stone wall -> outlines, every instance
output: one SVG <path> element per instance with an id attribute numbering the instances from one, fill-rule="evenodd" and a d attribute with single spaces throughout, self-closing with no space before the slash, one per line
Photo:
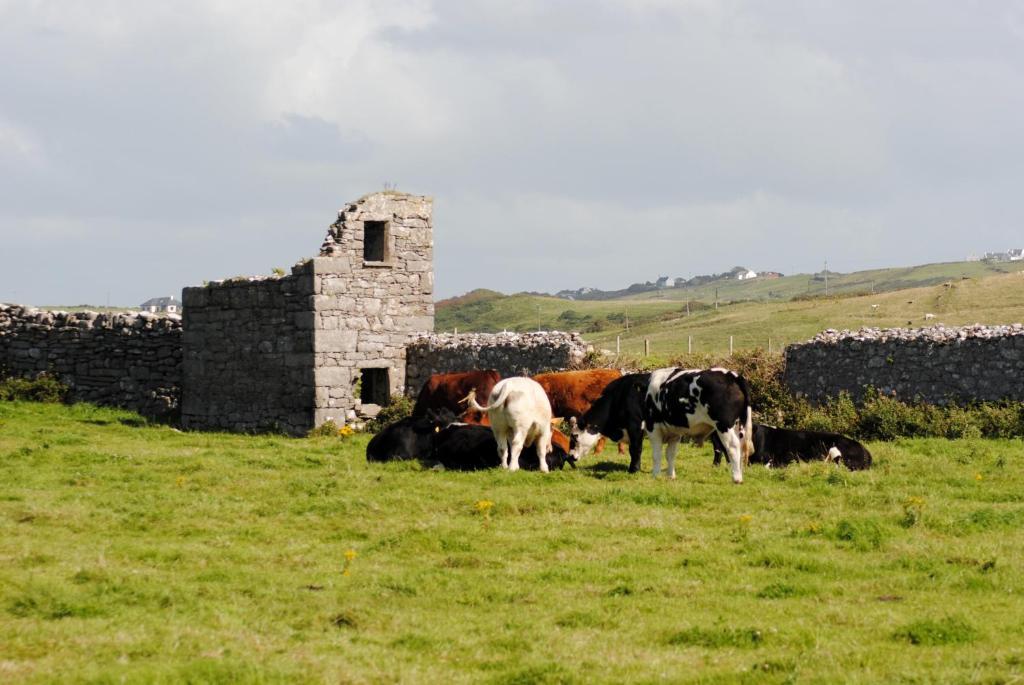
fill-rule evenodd
<path id="1" fill-rule="evenodd" d="M 918 329 L 862 329 L 856 332 L 828 330 L 806 343 L 789 346 L 786 350 L 786 382 L 791 391 L 817 404 L 846 390 L 854 399 L 861 399 L 868 386 L 906 400 L 920 399 L 935 404 L 1024 399 L 1024 325 L 1015 324 L 1011 326 L 975 326 L 956 328 L 940 326 Z"/>
<path id="2" fill-rule="evenodd" d="M 71 399 L 127 408 L 152 417 L 174 419 L 179 407 L 182 367 L 181 343 L 182 329 L 181 319 L 174 315 L 163 316 L 147 313 L 48 312 L 15 305 L 0 305 L 0 375 L 32 377 L 44 372 L 53 374 L 70 387 Z"/>
<path id="3" fill-rule="evenodd" d="M 477 369 L 495 369 L 504 377 L 519 375 L 532 375 L 547 371 L 565 370 L 581 362 L 592 348 L 576 333 L 541 332 L 537 333 L 461 334 L 426 334 L 417 336 L 406 349 L 406 393 L 414 397 L 432 373 L 456 372 Z"/>
<path id="4" fill-rule="evenodd" d="M 313 405 L 313 322 L 309 301 L 313 293 L 311 276 L 303 273 L 277 278 L 231 280 L 183 290 L 184 346 L 182 424 L 187 429 L 246 431 L 279 431 L 300 435 L 312 427 Z"/>

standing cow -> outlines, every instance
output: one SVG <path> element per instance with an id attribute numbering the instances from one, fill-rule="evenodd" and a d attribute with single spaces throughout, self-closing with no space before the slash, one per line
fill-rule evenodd
<path id="1" fill-rule="evenodd" d="M 591 452 L 604 436 L 615 441 L 628 440 L 630 460 L 629 472 L 634 473 L 640 470 L 643 441 L 643 405 L 650 378 L 650 373 L 636 373 L 623 376 L 609 383 L 599 397 L 578 421 L 574 418 L 570 419 L 571 432 L 569 455 L 574 460 L 579 460 Z"/>
<path id="2" fill-rule="evenodd" d="M 487 413 L 497 445 L 497 451 L 502 467 L 514 471 L 519 470 L 519 457 L 523 448 L 533 445 L 537 453 L 541 472 L 548 472 L 548 466 L 545 458 L 551 450 L 551 405 L 542 387 L 531 378 L 516 377 L 505 379 L 497 383 L 491 392 L 487 406 L 480 406 L 475 399 L 475 390 L 470 391 L 465 399 L 471 409 Z"/>
<path id="3" fill-rule="evenodd" d="M 655 370 L 651 373 L 644 404 L 644 421 L 652 447 L 654 478 L 660 475 L 663 445 L 667 459 L 669 478 L 675 479 L 675 456 L 681 437 L 694 438 L 699 444 L 711 434 L 717 434 L 729 458 L 734 483 L 741 484 L 743 462 L 753 453 L 752 433 L 753 429 L 749 389 L 744 378 L 726 369 L 689 370 L 672 367 Z"/>

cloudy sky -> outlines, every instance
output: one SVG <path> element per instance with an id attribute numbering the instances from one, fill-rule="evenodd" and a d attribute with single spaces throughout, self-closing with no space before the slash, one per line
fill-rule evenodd
<path id="1" fill-rule="evenodd" d="M 837 271 L 958 259 L 970 254 L 1024 243 L 1024 2 L 953 0 L 740 1 L 724 0 L 355 0 L 342 2 L 203 0 L 151 3 L 134 0 L 0 0 L 0 300 L 45 304 L 132 304 L 210 279 L 268 272 L 314 254 L 341 204 L 393 181 L 402 190 L 435 196 L 436 283 L 441 297 L 484 286 L 506 291 L 623 286 L 636 281 L 725 270 L 737 264 L 792 272 L 818 269 L 825 258 Z"/>

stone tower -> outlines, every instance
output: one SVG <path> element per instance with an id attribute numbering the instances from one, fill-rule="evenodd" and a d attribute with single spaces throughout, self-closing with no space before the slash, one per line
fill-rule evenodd
<path id="1" fill-rule="evenodd" d="M 183 290 L 184 311 L 182 421 L 186 429 L 279 430 L 300 435 L 330 418 L 339 424 L 354 414 L 369 417 L 405 386 L 406 346 L 415 334 L 434 330 L 432 198 L 387 191 L 371 194 L 345 206 L 328 232 L 318 256 L 295 265 L 290 276 L 232 279 Z"/>

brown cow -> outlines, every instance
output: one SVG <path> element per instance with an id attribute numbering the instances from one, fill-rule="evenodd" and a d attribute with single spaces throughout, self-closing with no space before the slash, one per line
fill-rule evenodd
<path id="1" fill-rule="evenodd" d="M 477 395 L 485 398 L 489 396 L 495 384 L 502 379 L 496 370 L 490 369 L 454 373 L 434 374 L 427 380 L 417 397 L 412 416 L 417 418 L 426 415 L 428 410 L 449 409 L 467 423 L 479 423 L 486 416 L 467 407 L 459 402 L 475 389 Z"/>
<path id="2" fill-rule="evenodd" d="M 580 418 L 600 396 L 606 386 L 614 380 L 622 376 L 621 371 L 614 369 L 594 369 L 588 370 L 559 372 L 536 375 L 534 379 L 543 387 L 551 403 L 553 417 L 568 419 L 573 417 Z M 595 449 L 596 453 L 600 453 L 604 447 L 603 437 Z M 623 448 L 620 444 L 618 452 L 623 453 Z"/>
<path id="3" fill-rule="evenodd" d="M 621 371 L 614 369 L 592 369 L 541 374 L 533 377 L 543 388 L 551 404 L 553 417 L 568 419 L 572 417 L 580 418 L 600 396 L 605 387 L 612 381 L 622 376 Z"/>

